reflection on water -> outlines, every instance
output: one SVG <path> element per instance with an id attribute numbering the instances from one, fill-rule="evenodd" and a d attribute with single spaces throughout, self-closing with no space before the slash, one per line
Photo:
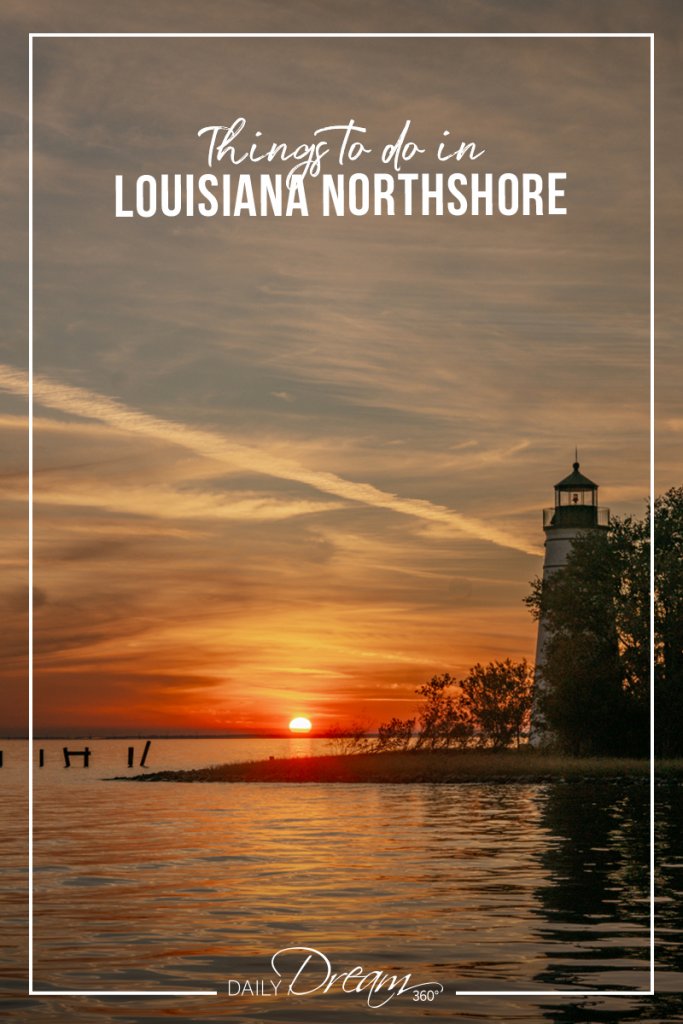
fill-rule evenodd
<path id="1" fill-rule="evenodd" d="M 662 985 L 671 993 L 655 1000 L 632 997 L 570 999 L 455 996 L 455 990 L 638 989 L 648 985 L 648 788 L 641 783 L 428 786 L 213 784 L 132 784 L 101 779 L 124 770 L 128 741 L 91 741 L 95 754 L 91 769 L 60 767 L 59 744 L 47 745 L 46 767 L 35 773 L 35 975 L 41 989 L 219 988 L 221 996 L 173 999 L 78 997 L 78 1021 L 135 1020 L 316 1022 L 412 1019 L 424 1015 L 443 1019 L 595 1021 L 677 1020 L 681 965 L 678 950 L 681 902 L 681 807 L 673 787 L 660 787 L 661 953 Z M 405 994 L 380 1010 L 368 1008 L 362 996 L 337 994 L 269 999 L 227 995 L 229 979 L 271 978 L 270 956 L 292 944 L 324 951 L 339 971 L 353 967 L 413 974 L 413 981 L 439 981 L 446 991 L 434 1004 L 416 1006 Z M 65 997 L 25 999 L 15 943 L 24 923 L 24 833 L 19 755 L 5 742 L 4 782 L 14 784 L 8 827 L 2 838 L 8 926 L 2 938 L 3 979 L 10 994 L 0 1014 L 14 1020 L 66 1020 L 76 1016 Z M 284 752 L 281 744 L 315 744 L 315 740 L 280 741 L 154 741 L 151 768 L 204 764 Z"/>
<path id="2" fill-rule="evenodd" d="M 597 988 L 633 987 L 634 970 L 641 970 L 638 986 L 648 989 L 647 964 L 649 956 L 649 794 L 646 785 L 580 784 L 548 787 L 543 809 L 543 823 L 552 838 L 538 857 L 550 881 L 539 888 L 541 935 L 549 942 L 549 949 L 561 948 L 561 959 L 552 955 L 538 979 L 563 989 L 581 985 Z"/>

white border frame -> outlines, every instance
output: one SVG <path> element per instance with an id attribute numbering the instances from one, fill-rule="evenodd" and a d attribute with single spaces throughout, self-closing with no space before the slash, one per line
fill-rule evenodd
<path id="1" fill-rule="evenodd" d="M 650 379 L 649 384 L 650 419 L 650 777 L 650 850 L 649 987 L 645 989 L 590 989 L 564 990 L 543 988 L 526 990 L 476 989 L 456 990 L 455 995 L 519 996 L 524 995 L 546 998 L 550 996 L 570 996 L 575 999 L 591 996 L 615 996 L 654 995 L 654 659 L 654 312 L 654 33 L 650 32 L 31 32 L 29 36 L 29 995 L 118 995 L 131 996 L 220 995 L 218 989 L 153 991 L 120 989 L 60 990 L 34 988 L 33 924 L 34 920 L 33 884 L 34 880 L 33 844 L 34 838 L 33 751 L 33 588 L 34 584 L 33 535 L 34 400 L 33 385 L 33 197 L 33 39 L 502 39 L 649 39 L 649 223 L 650 233 L 649 276 Z"/>

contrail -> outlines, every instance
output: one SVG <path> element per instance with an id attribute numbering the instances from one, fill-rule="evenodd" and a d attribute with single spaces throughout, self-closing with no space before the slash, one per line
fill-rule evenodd
<path id="1" fill-rule="evenodd" d="M 298 462 L 271 454 L 266 449 L 229 440 L 217 432 L 196 428 L 170 420 L 161 419 L 128 407 L 116 400 L 79 387 L 63 385 L 44 377 L 34 376 L 33 388 L 34 400 L 43 406 L 103 423 L 121 431 L 177 445 L 204 457 L 219 461 L 230 467 L 305 484 L 323 493 L 373 507 L 386 509 L 450 528 L 460 533 L 534 556 L 541 552 L 526 541 L 487 523 L 422 499 L 406 498 L 381 490 L 369 484 L 349 480 L 332 473 L 307 468 Z M 11 367 L 0 363 L 0 388 L 13 394 L 28 395 L 28 375 Z"/>

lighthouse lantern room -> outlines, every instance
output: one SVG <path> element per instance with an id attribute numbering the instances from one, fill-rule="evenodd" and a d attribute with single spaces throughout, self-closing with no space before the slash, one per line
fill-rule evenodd
<path id="1" fill-rule="evenodd" d="M 553 508 L 544 509 L 544 529 L 562 528 L 571 529 L 587 529 L 607 526 L 609 522 L 609 510 L 598 506 L 598 486 L 580 471 L 579 461 L 575 461 L 571 473 L 555 485 L 555 504 Z"/>

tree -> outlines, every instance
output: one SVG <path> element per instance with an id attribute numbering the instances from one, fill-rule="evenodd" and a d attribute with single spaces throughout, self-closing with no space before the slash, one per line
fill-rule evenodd
<path id="1" fill-rule="evenodd" d="M 415 718 L 404 720 L 393 717 L 389 723 L 378 726 L 377 740 L 374 748 L 379 751 L 400 750 L 407 750 L 411 743 L 416 720 Z"/>
<path id="2" fill-rule="evenodd" d="M 515 664 L 509 658 L 504 661 L 492 661 L 485 667 L 478 663 L 471 668 L 467 677 L 459 682 L 460 692 L 459 707 L 479 735 L 481 743 L 497 749 L 508 747 L 514 741 L 519 747 L 521 737 L 527 728 L 531 709 L 533 688 L 533 675 L 525 659 Z"/>
<path id="3" fill-rule="evenodd" d="M 656 741 L 658 754 L 665 757 L 683 756 L 683 488 L 671 489 L 655 501 L 654 527 L 655 541 L 655 701 Z"/>
<path id="4" fill-rule="evenodd" d="M 467 746 L 471 738 L 473 729 L 467 715 L 456 701 L 452 693 L 447 692 L 455 685 L 455 679 L 446 673 L 440 676 L 434 675 L 430 681 L 417 688 L 416 693 L 424 698 L 419 713 L 420 730 L 415 744 L 415 748 L 446 749 L 452 746 Z"/>
<path id="5" fill-rule="evenodd" d="M 368 726 L 355 721 L 347 726 L 336 724 L 329 728 L 325 734 L 327 744 L 335 754 L 365 753 L 370 747 L 370 742 L 367 736 Z"/>
<path id="6" fill-rule="evenodd" d="M 649 680 L 649 633 L 648 629 L 649 587 L 649 528 L 646 520 L 614 519 L 609 530 L 590 531 L 577 535 L 564 567 L 543 581 L 536 579 L 526 602 L 536 617 L 543 617 L 547 632 L 538 705 L 541 717 L 558 745 L 573 754 L 625 754 L 644 755 L 647 751 L 647 703 Z"/>

